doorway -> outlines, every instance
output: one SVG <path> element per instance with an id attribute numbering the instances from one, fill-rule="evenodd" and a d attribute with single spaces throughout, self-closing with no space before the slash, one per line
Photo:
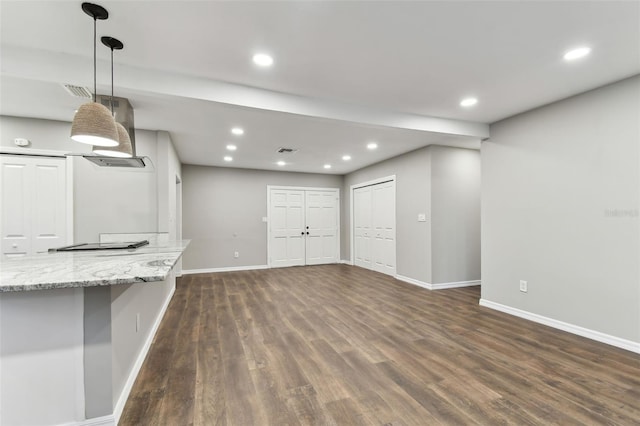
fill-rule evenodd
<path id="1" fill-rule="evenodd" d="M 282 267 L 336 263 L 339 258 L 339 188 L 313 188 L 279 187 L 268 186 L 268 263 L 270 267 Z"/>

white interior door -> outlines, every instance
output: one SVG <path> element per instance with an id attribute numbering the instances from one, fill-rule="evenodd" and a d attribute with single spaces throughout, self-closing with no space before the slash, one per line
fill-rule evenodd
<path id="1" fill-rule="evenodd" d="M 275 267 L 296 266 L 305 264 L 305 211 L 304 207 L 305 195 L 303 190 L 279 190 L 273 189 L 270 193 L 270 243 L 269 248 L 270 266 Z"/>
<path id="2" fill-rule="evenodd" d="M 372 196 L 371 186 L 355 189 L 353 194 L 354 198 L 353 204 L 354 208 L 354 265 L 369 269 L 372 269 L 371 243 L 372 225 L 371 194 Z"/>
<path id="3" fill-rule="evenodd" d="M 373 233 L 371 241 L 372 245 L 372 269 L 376 271 L 391 275 L 395 275 L 396 268 L 395 237 L 395 194 L 394 181 L 371 186 L 372 194 L 372 228 Z"/>
<path id="4" fill-rule="evenodd" d="M 395 211 L 395 181 L 393 180 L 353 189 L 353 220 L 354 232 L 353 239 L 354 265 L 391 275 L 396 275 L 396 251 L 395 228 L 396 224 Z"/>
<path id="5" fill-rule="evenodd" d="M 0 183 L 1 195 L 0 220 L 2 244 L 2 256 L 7 257 L 16 257 L 46 252 L 50 248 L 62 246 L 66 244 L 66 160 L 61 158 L 2 155 L 0 159 Z"/>
<path id="6" fill-rule="evenodd" d="M 338 195 L 336 191 L 314 191 L 305 191 L 305 209 L 306 229 L 305 233 L 306 243 L 306 251 L 305 256 L 307 265 L 325 264 L 337 262 L 338 228 Z"/>
<path id="7" fill-rule="evenodd" d="M 278 267 L 337 263 L 339 254 L 338 246 L 339 242 L 339 190 L 269 188 L 269 266 Z"/>

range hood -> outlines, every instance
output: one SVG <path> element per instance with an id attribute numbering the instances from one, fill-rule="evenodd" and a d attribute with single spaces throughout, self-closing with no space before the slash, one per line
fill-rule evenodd
<path id="1" fill-rule="evenodd" d="M 134 114 L 133 108 L 127 98 L 114 97 L 103 95 L 96 95 L 96 101 L 111 109 L 113 101 L 113 109 L 115 121 L 121 124 L 127 131 L 131 141 L 133 156 L 132 158 L 125 158 L 95 155 L 89 154 L 81 156 L 101 167 L 115 167 L 138 168 L 143 168 L 151 163 L 148 157 L 136 157 Z"/>
<path id="2" fill-rule="evenodd" d="M 144 160 L 149 161 L 148 157 L 140 157 L 124 158 L 103 156 L 91 155 L 82 155 L 82 157 L 90 161 L 99 166 L 104 167 L 123 167 L 144 168 L 147 164 Z"/>

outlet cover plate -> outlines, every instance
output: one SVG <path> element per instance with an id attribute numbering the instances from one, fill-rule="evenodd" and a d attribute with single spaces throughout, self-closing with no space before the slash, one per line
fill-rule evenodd
<path id="1" fill-rule="evenodd" d="M 523 292 L 528 292 L 528 282 L 523 280 L 520 280 L 520 291 Z"/>

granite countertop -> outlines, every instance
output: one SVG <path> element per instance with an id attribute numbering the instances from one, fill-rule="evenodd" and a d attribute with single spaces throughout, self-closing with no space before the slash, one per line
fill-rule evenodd
<path id="1" fill-rule="evenodd" d="M 189 243 L 189 239 L 145 246 L 132 250 L 107 250 L 76 252 L 63 252 L 49 253 L 0 261 L 0 293 L 5 292 L 113 285 L 158 281 L 165 280 Z"/>

